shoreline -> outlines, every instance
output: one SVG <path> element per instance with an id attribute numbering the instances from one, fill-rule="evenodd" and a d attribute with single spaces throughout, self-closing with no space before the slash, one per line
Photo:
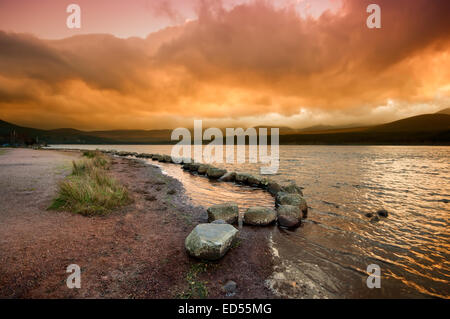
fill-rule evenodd
<path id="1" fill-rule="evenodd" d="M 237 282 L 237 293 L 231 298 L 277 298 L 265 285 L 265 280 L 272 274 L 273 262 L 268 243 L 267 232 L 256 227 L 247 227 L 241 230 L 239 245 L 231 250 L 220 261 L 203 263 L 188 256 L 184 249 L 184 240 L 196 224 L 206 221 L 206 208 L 191 206 L 181 182 L 165 174 L 156 166 L 138 160 L 111 156 L 112 160 L 111 174 L 127 187 L 133 199 L 132 203 L 105 216 L 97 217 L 86 217 L 67 212 L 45 211 L 55 193 L 50 190 L 46 193 L 41 205 L 32 209 L 28 206 L 35 196 L 39 196 L 40 182 L 36 183 L 36 191 L 30 191 L 28 199 L 21 200 L 9 190 L 3 196 L 16 199 L 16 205 L 1 217 L 4 239 L 0 245 L 0 270 L 4 274 L 0 280 L 0 297 L 5 298 L 173 298 L 188 297 L 227 298 L 221 287 L 229 280 Z M 39 159 L 45 154 L 74 159 L 78 158 L 81 151 L 69 150 L 48 150 L 8 149 L 0 158 L 0 165 L 4 164 L 5 156 L 17 156 L 17 150 L 22 158 L 28 156 Z M 82 270 L 82 289 L 68 289 L 65 284 L 66 277 L 65 268 L 72 263 L 78 263 Z M 207 288 L 207 296 L 188 295 L 193 290 L 187 280 L 189 275 L 195 275 L 195 283 Z M 69 166 L 54 179 L 56 183 L 70 173 Z M 53 169 L 61 164 L 56 160 L 48 163 Z M 14 169 L 10 171 L 10 181 L 15 180 Z M 21 167 L 17 160 L 13 166 Z M 26 164 L 33 166 L 33 160 Z"/>

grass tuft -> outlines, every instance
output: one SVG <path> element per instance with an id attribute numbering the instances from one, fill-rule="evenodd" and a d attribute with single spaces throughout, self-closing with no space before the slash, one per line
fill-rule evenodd
<path id="1" fill-rule="evenodd" d="M 87 157 L 88 158 L 93 158 L 100 155 L 101 153 L 100 151 L 96 150 L 94 151 L 90 150 L 87 150 L 83 151 L 83 156 Z"/>
<path id="2" fill-rule="evenodd" d="M 103 215 L 118 207 L 128 204 L 130 200 L 127 189 L 115 179 L 109 175 L 107 171 L 110 167 L 110 163 L 109 159 L 99 152 L 95 152 L 93 158 L 91 153 L 85 156 L 89 158 L 73 162 L 72 174 L 60 183 L 57 197 L 53 201 L 48 209 L 60 210 L 62 209 L 88 216 L 99 215 Z"/>
<path id="3" fill-rule="evenodd" d="M 178 294 L 177 297 L 181 299 L 189 299 L 198 298 L 203 299 L 208 296 L 208 290 L 207 286 L 208 282 L 200 280 L 198 277 L 198 275 L 207 271 L 210 265 L 204 262 L 200 262 L 192 265 L 186 276 L 186 280 L 188 285 L 188 289 Z"/>

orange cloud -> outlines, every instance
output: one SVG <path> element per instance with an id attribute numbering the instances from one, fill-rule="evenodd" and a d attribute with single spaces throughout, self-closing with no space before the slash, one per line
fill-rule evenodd
<path id="1" fill-rule="evenodd" d="M 262 1 L 238 5 L 227 11 L 217 2 L 212 6 L 202 2 L 196 20 L 149 35 L 146 39 L 135 38 L 119 39 L 109 35 L 82 35 L 61 40 L 42 40 L 29 35 L 0 32 L 0 118 L 42 127 L 70 126 L 87 129 L 126 128 L 161 128 L 192 124 L 192 118 L 203 118 L 215 123 L 245 123 L 249 125 L 281 123 L 299 126 L 309 122 L 302 114 L 316 114 L 317 121 L 329 119 L 342 122 L 357 120 L 357 114 L 370 123 L 370 113 L 377 120 L 391 120 L 408 109 L 420 111 L 448 106 L 449 97 L 450 73 L 444 66 L 450 64 L 450 2 L 443 0 L 427 1 L 377 0 L 382 9 L 382 29 L 367 29 L 365 22 L 367 17 L 366 8 L 371 1 L 359 0 L 343 0 L 341 10 L 324 12 L 318 17 L 302 17 L 292 6 L 276 7 Z M 395 106 L 380 117 L 379 107 L 385 106 L 390 100 Z"/>

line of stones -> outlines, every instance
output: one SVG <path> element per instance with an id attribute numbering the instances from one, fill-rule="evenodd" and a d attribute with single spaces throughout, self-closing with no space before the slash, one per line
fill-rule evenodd
<path id="1" fill-rule="evenodd" d="M 193 159 L 184 158 L 173 161 L 172 157 L 167 155 L 117 151 L 103 151 L 107 153 L 118 156 L 133 156 L 137 158 L 151 159 L 155 161 L 166 163 L 174 163 L 182 165 L 182 169 L 215 180 L 226 182 L 233 182 L 254 187 L 258 187 L 267 191 L 275 198 L 276 214 L 273 209 L 262 207 L 251 207 L 244 213 L 243 220 L 244 224 L 256 226 L 265 226 L 277 222 L 278 226 L 288 228 L 299 227 L 302 219 L 307 217 L 308 208 L 300 187 L 293 183 L 283 186 L 264 177 L 259 177 L 246 173 L 229 172 L 225 169 L 218 168 L 209 164 L 195 163 Z M 229 224 L 237 223 L 239 216 L 239 212 L 237 203 L 230 202 L 211 206 L 207 210 L 209 223 L 197 225 L 185 240 L 185 247 L 189 254 L 200 259 L 213 260 L 221 258 L 234 243 L 238 230 Z"/>

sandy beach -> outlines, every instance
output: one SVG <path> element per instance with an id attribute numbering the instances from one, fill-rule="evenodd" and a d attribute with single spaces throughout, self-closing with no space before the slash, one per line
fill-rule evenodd
<path id="1" fill-rule="evenodd" d="M 56 193 L 58 183 L 71 173 L 71 162 L 81 156 L 80 152 L 22 149 L 4 149 L 0 156 L 0 235 L 0 298 L 176 298 L 186 296 L 185 292 L 189 289 L 188 275 L 195 269 L 201 267 L 195 279 L 207 286 L 207 298 L 226 298 L 222 286 L 229 280 L 236 281 L 238 289 L 234 298 L 267 298 L 274 297 L 263 283 L 272 273 L 272 257 L 267 244 L 267 232 L 261 229 L 250 227 L 240 232 L 239 246 L 232 249 L 221 261 L 204 264 L 187 256 L 184 247 L 184 240 L 197 223 L 206 222 L 206 213 L 204 208 L 191 205 L 180 182 L 161 173 L 160 169 L 136 160 L 117 158 L 112 159 L 111 174 L 127 187 L 132 198 L 132 203 L 105 216 L 97 217 L 86 217 L 68 212 L 46 210 Z M 77 263 L 81 268 L 81 289 L 69 289 L 66 285 L 66 266 Z"/>

